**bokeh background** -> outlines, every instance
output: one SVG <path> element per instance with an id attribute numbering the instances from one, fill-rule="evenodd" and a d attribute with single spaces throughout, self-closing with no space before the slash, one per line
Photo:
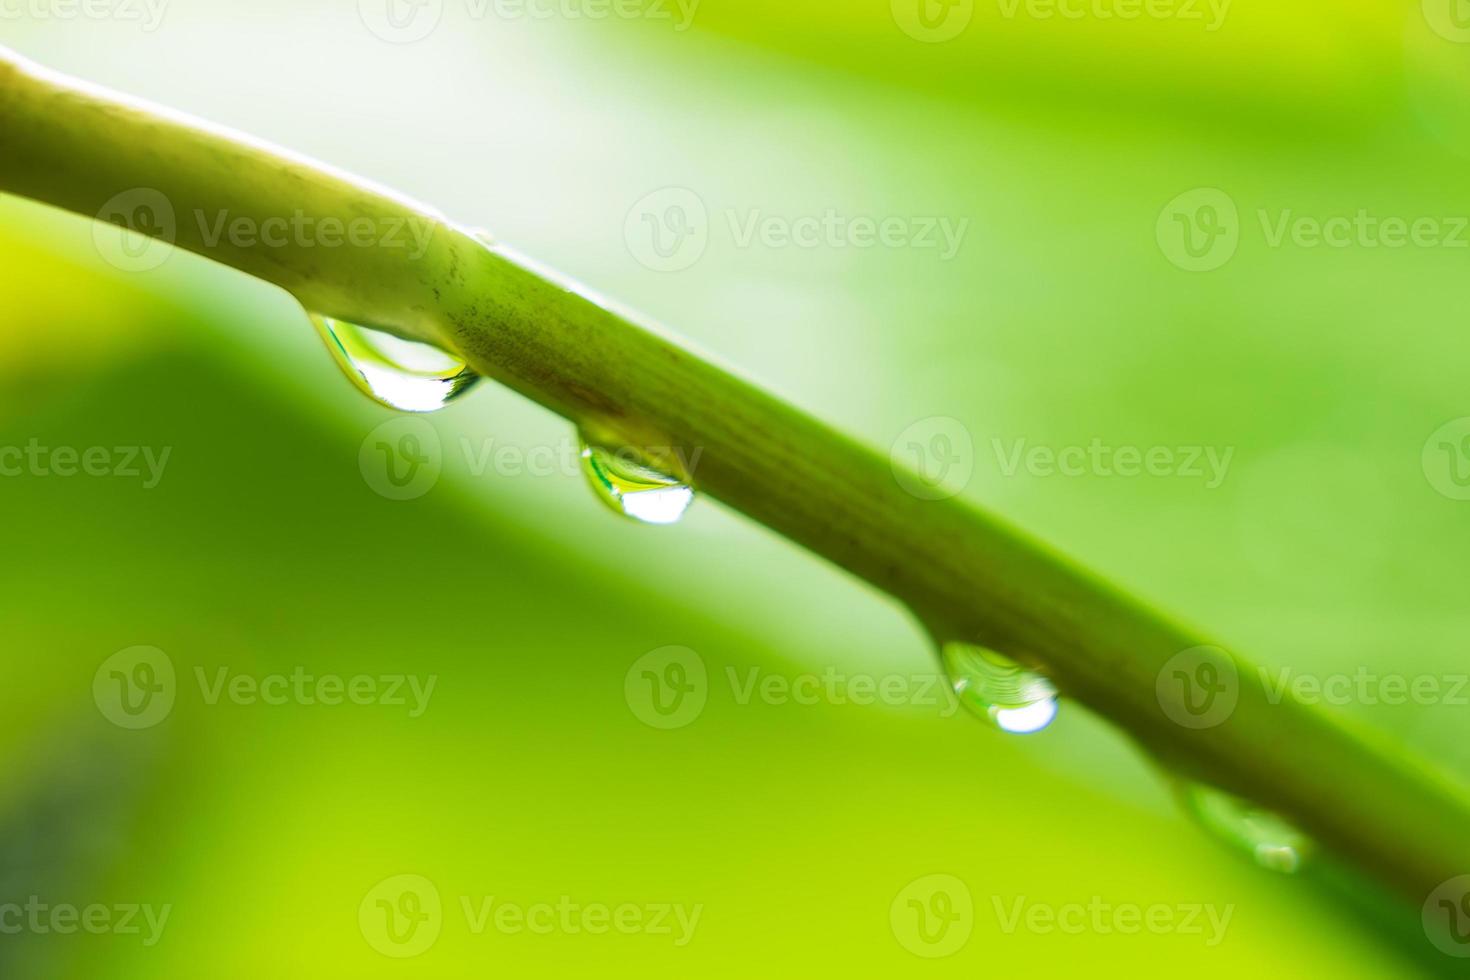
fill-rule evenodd
<path id="1" fill-rule="evenodd" d="M 350 389 L 290 296 L 184 252 L 146 273 L 115 268 L 89 221 L 0 196 L 0 445 L 169 447 L 162 479 L 38 476 L 0 478 L 5 528 L 0 600 L 9 677 L 0 690 L 0 899 L 170 906 L 163 935 L 0 935 L 0 970 L 12 977 L 598 975 L 602 976 L 895 975 L 1418 975 L 1454 965 L 1376 932 L 1308 881 L 1266 874 L 1196 829 L 1129 743 L 1070 703 L 1042 735 L 1007 737 L 940 703 L 745 703 L 731 677 L 920 677 L 936 670 L 925 635 L 897 604 L 706 499 L 672 529 L 632 525 L 599 506 L 574 468 L 473 467 L 461 446 L 567 455 L 575 438 L 566 423 L 489 384 L 430 419 L 445 445 L 443 477 L 418 500 L 385 500 L 359 472 L 359 448 L 389 414 Z M 643 15 L 528 15 L 444 0 L 424 37 L 387 39 L 370 0 L 168 0 L 158 21 L 121 0 L 102 18 L 47 4 L 5 7 L 0 41 L 37 61 L 258 135 L 424 199 L 653 317 L 743 373 L 885 450 L 916 422 L 958 418 L 975 447 L 967 494 L 1265 664 L 1318 676 L 1359 671 L 1446 678 L 1466 672 L 1464 583 L 1470 510 L 1421 453 L 1443 424 L 1470 415 L 1467 234 L 1453 220 L 1470 214 L 1470 17 L 1449 3 L 1240 1 L 1129 19 L 1099 0 L 1074 18 L 1000 0 L 927 7 L 933 31 L 905 4 L 705 0 L 694 8 L 642 5 Z M 434 675 L 428 708 L 207 703 L 195 674 L 263 677 L 300 668 L 315 675 Z M 992 441 L 1058 447 L 1109 444 L 1232 449 L 1226 478 L 1006 475 Z M 701 906 L 694 937 L 471 929 L 460 903 Z M 727 216 L 794 219 L 831 210 L 846 216 L 969 221 L 958 250 L 741 242 Z M 164 650 L 179 676 L 172 712 L 144 730 L 114 726 L 92 697 L 98 665 L 137 644 Z M 672 644 L 695 650 L 709 672 L 704 711 L 677 730 L 647 726 L 625 696 L 625 677 L 639 657 Z M 416 957 L 385 957 L 359 923 L 359 906 L 381 881 L 406 873 L 430 880 L 443 902 L 438 940 Z M 1016 901 L 1052 909 L 1091 904 L 1232 909 L 1225 934 L 1006 927 Z M 1470 708 L 1451 703 L 1396 706 L 1358 700 L 1340 708 L 1470 776 Z M 974 900 L 966 937 L 948 957 L 924 958 L 889 914 L 909 886 L 929 875 L 953 875 Z M 1166 234 L 1169 202 L 1200 187 L 1221 191 L 1237 209 L 1235 251 L 1212 269 L 1191 272 Z M 668 187 L 691 193 L 706 210 L 708 246 L 672 272 L 650 267 L 635 208 Z M 1441 222 L 1438 244 L 1314 246 L 1266 233 L 1285 214 L 1320 220 L 1358 214 Z"/>

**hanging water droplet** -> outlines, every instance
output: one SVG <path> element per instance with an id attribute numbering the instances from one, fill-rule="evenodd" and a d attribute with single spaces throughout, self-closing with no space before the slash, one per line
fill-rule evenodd
<path id="1" fill-rule="evenodd" d="M 942 644 L 941 658 L 953 688 L 961 703 L 974 713 L 1005 731 L 1020 734 L 1035 733 L 1047 727 L 1057 715 L 1057 690 L 1048 679 L 985 647 L 957 641 Z"/>
<path id="2" fill-rule="evenodd" d="M 1310 852 L 1311 840 L 1281 817 L 1230 793 L 1196 781 L 1176 778 L 1175 789 L 1183 808 L 1206 829 L 1235 848 L 1244 852 L 1263 868 L 1287 874 L 1296 872 Z"/>
<path id="3" fill-rule="evenodd" d="M 388 333 L 312 313 L 311 318 L 336 362 L 356 387 L 381 404 L 407 412 L 427 412 L 437 410 L 469 389 L 479 377 L 461 360 L 436 346 L 405 340 Z"/>
<path id="4" fill-rule="evenodd" d="M 580 432 L 582 446 L 581 459 L 584 472 L 596 495 L 618 513 L 648 524 L 673 524 L 681 518 L 693 500 L 694 492 L 689 481 L 644 464 L 627 448 L 615 449 Z"/>

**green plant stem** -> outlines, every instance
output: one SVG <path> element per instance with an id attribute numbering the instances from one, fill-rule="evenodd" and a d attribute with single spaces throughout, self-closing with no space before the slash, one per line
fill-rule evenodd
<path id="1" fill-rule="evenodd" d="M 698 488 L 903 601 L 936 633 L 976 640 L 1048 671 L 1064 694 L 1107 717 L 1158 757 L 1273 809 L 1416 904 L 1443 880 L 1470 871 L 1470 804 L 1462 791 L 1393 749 L 1285 696 L 1272 701 L 1257 670 L 1237 655 L 1240 699 L 1232 715 L 1216 727 L 1193 730 L 1173 724 L 1164 710 L 1158 676 L 1171 656 L 1209 641 L 1162 617 L 967 502 L 920 500 L 899 486 L 888 459 L 629 318 L 409 203 L 273 149 L 88 88 L 0 53 L 0 189 L 93 217 L 118 193 L 143 186 L 165 194 L 176 215 L 177 245 L 281 286 L 312 310 L 454 348 L 477 370 L 581 425 L 607 430 L 631 444 L 699 450 Z M 208 234 L 218 214 L 260 223 L 298 214 L 326 218 L 433 222 L 429 248 L 420 258 L 403 248 L 250 244 Z"/>

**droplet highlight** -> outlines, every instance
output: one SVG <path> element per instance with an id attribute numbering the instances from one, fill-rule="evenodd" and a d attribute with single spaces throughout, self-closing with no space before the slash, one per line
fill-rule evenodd
<path id="1" fill-rule="evenodd" d="M 311 318 L 334 360 L 356 387 L 372 399 L 388 407 L 409 412 L 431 412 L 441 408 L 467 391 L 480 377 L 461 360 L 437 346 L 406 340 L 385 332 L 317 314 L 311 314 Z"/>
<path id="2" fill-rule="evenodd" d="M 591 439 L 584 432 L 581 437 L 581 460 L 584 473 L 595 494 L 614 511 L 642 523 L 662 525 L 676 523 L 684 514 L 694 499 L 694 491 L 688 480 L 645 464 L 628 447 L 616 448 Z"/>
<path id="3" fill-rule="evenodd" d="M 952 687 L 960 702 L 973 713 L 1004 731 L 1016 734 L 1031 734 L 1047 728 L 1055 718 L 1058 710 L 1057 691 L 1049 679 L 988 648 L 964 642 L 952 641 L 941 645 L 941 658 Z"/>
<path id="4" fill-rule="evenodd" d="M 1256 806 L 1247 800 L 1206 784 L 1178 778 L 1175 784 L 1175 791 L 1185 811 L 1209 832 L 1248 856 L 1259 866 L 1279 873 L 1292 874 L 1299 870 L 1311 851 L 1311 840 L 1279 815 Z"/>

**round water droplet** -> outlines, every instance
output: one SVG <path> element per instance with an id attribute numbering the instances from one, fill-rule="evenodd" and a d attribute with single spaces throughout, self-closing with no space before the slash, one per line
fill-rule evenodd
<path id="1" fill-rule="evenodd" d="M 337 364 L 357 388 L 376 401 L 389 407 L 410 412 L 427 412 L 437 410 L 469 389 L 479 377 L 458 358 L 435 346 L 406 340 L 388 333 L 312 313 L 311 318 Z"/>
<path id="2" fill-rule="evenodd" d="M 1312 848 L 1310 839 L 1278 815 L 1258 807 L 1244 799 L 1203 783 L 1180 779 L 1176 783 L 1176 792 L 1185 810 L 1209 831 L 1236 849 L 1242 851 L 1263 868 L 1287 874 L 1296 873 Z"/>
<path id="3" fill-rule="evenodd" d="M 695 495 L 689 481 L 643 464 L 628 448 L 616 449 L 590 439 L 583 433 L 581 459 L 584 473 L 597 496 L 615 511 L 633 519 L 650 524 L 669 524 L 677 522 L 688 508 Z"/>
<path id="4" fill-rule="evenodd" d="M 1018 734 L 1028 734 L 1038 732 L 1050 725 L 1057 713 L 1057 690 L 1048 679 L 985 647 L 953 640 L 942 645 L 941 657 L 952 686 L 961 703 L 974 713 L 1005 731 Z"/>

